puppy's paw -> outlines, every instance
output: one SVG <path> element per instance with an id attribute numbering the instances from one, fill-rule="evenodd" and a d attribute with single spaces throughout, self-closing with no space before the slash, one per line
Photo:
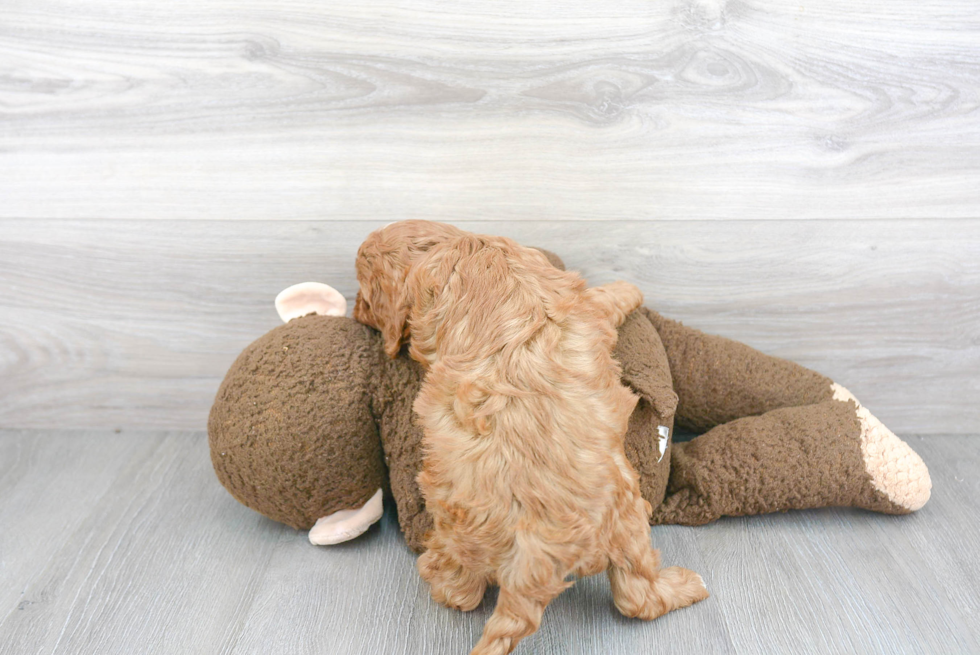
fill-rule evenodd
<path id="1" fill-rule="evenodd" d="M 625 320 L 627 316 L 639 307 L 643 301 L 642 292 L 633 284 L 623 281 L 617 281 L 588 289 L 587 294 L 594 307 L 604 319 L 610 322 L 613 328 L 618 328 Z"/>
<path id="2" fill-rule="evenodd" d="M 438 603 L 448 608 L 463 611 L 471 611 L 481 604 L 486 588 L 486 580 L 473 574 L 457 564 L 453 563 L 450 558 L 431 549 L 419 556 L 417 567 L 422 578 L 429 583 L 431 596 Z"/>
<path id="3" fill-rule="evenodd" d="M 654 576 L 632 575 L 613 587 L 615 605 L 624 616 L 646 620 L 652 620 L 670 611 L 688 606 L 709 596 L 702 578 L 692 571 L 678 567 L 670 567 L 657 571 Z"/>
<path id="4" fill-rule="evenodd" d="M 668 567 L 660 571 L 658 584 L 661 588 L 666 587 L 663 591 L 664 595 L 670 597 L 672 606 L 667 610 L 686 607 L 709 597 L 709 593 L 701 576 L 693 571 L 679 567 Z"/>

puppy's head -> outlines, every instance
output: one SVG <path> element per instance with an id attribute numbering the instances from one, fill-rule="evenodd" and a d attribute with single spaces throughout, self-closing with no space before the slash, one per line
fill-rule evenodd
<path id="1" fill-rule="evenodd" d="M 379 330 L 383 336 L 386 353 L 393 358 L 399 353 L 403 340 L 408 337 L 408 319 L 411 308 L 411 296 L 406 288 L 406 278 L 413 264 L 434 246 L 467 233 L 447 224 L 418 220 L 410 220 L 391 224 L 370 234 L 359 249 L 356 262 L 357 276 L 360 287 L 356 298 L 353 315 L 355 320 Z"/>

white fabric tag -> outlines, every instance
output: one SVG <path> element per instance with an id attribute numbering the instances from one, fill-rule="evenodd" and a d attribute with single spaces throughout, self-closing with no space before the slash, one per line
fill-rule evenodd
<path id="1" fill-rule="evenodd" d="M 663 458 L 664 454 L 665 454 L 669 439 L 669 427 L 660 425 L 662 426 L 658 426 L 659 440 L 658 446 L 659 446 L 660 457 L 658 460 L 658 464 Z"/>

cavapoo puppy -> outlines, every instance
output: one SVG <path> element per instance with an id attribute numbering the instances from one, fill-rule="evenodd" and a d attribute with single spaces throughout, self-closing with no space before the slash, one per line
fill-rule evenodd
<path id="1" fill-rule="evenodd" d="M 447 224 L 405 220 L 372 233 L 359 249 L 357 260 L 358 292 L 353 318 L 382 332 L 386 353 L 394 358 L 407 338 L 410 355 L 428 370 L 413 408 L 423 429 L 424 466 L 417 480 L 435 524 L 417 567 L 437 603 L 467 611 L 479 606 L 488 583 L 500 585 L 497 605 L 472 653 L 478 655 L 511 653 L 520 639 L 536 631 L 547 603 L 572 584 L 569 578 L 607 571 L 616 607 L 626 616 L 651 619 L 709 596 L 699 575 L 678 567 L 660 569 L 659 552 L 650 546 L 649 504 L 641 497 L 638 476 L 624 454 L 624 433 L 638 398 L 620 382 L 620 366 L 611 356 L 620 323 L 643 301 L 640 290 L 624 281 L 588 289 L 581 276 L 552 267 L 543 254 L 506 238 L 470 234 Z"/>

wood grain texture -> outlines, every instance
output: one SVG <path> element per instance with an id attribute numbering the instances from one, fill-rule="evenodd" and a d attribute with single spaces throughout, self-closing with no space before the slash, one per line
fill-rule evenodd
<path id="1" fill-rule="evenodd" d="M 156 5 L 119 0 L 14 0 L 0 8 L 0 218 L 393 220 L 397 218 L 610 220 L 615 219 L 980 218 L 980 15 L 973 0 L 868 0 L 784 3 L 767 0 L 700 0 L 534 3 L 512 0 L 473 3 L 336 0 L 247 1 L 199 0 Z"/>
<path id="2" fill-rule="evenodd" d="M 466 653 L 476 641 L 497 599 L 493 591 L 476 611 L 466 614 L 436 606 L 418 576 L 390 506 L 380 524 L 355 541 L 336 547 L 311 547 L 305 534 L 272 522 L 243 507 L 221 488 L 211 470 L 204 433 L 145 433 L 0 431 L 0 542 L 0 655 L 173 653 L 426 654 Z M 980 438 L 974 435 L 915 438 L 910 442 L 930 466 L 935 486 L 932 499 L 919 513 L 901 518 L 857 510 L 833 509 L 723 520 L 700 528 L 663 526 L 652 529 L 653 543 L 662 550 L 666 562 L 691 567 L 703 575 L 713 596 L 704 602 L 649 623 L 624 619 L 615 612 L 605 575 L 581 580 L 548 607 L 540 631 L 521 644 L 514 655 L 670 652 L 679 655 L 713 653 L 966 653 L 980 650 L 980 636 L 975 619 L 980 602 L 980 529 L 973 518 L 980 510 Z"/>
<path id="3" fill-rule="evenodd" d="M 284 535 L 279 525 L 243 512 L 229 512 L 212 472 L 204 438 L 199 435 L 155 433 L 145 438 L 127 434 L 62 433 L 41 435 L 22 432 L 3 434 L 4 446 L 37 451 L 36 456 L 17 467 L 24 473 L 15 491 L 41 499 L 33 505 L 19 505 L 16 496 L 4 495 L 0 506 L 6 526 L 14 526 L 20 542 L 4 548 L 3 559 L 19 566 L 11 572 L 6 566 L 0 574 L 0 589 L 20 596 L 0 609 L 0 653 L 52 653 L 215 652 L 203 644 L 232 642 L 242 628 L 255 589 L 275 548 Z M 123 461 L 99 480 L 100 492 L 96 499 L 74 500 L 73 495 L 88 496 L 89 465 L 102 458 Z M 50 467 L 70 453 L 75 455 L 68 472 Z"/>
<path id="4" fill-rule="evenodd" d="M 606 222 L 458 222 L 465 229 L 508 236 L 555 251 L 594 285 L 625 278 L 644 290 L 647 306 L 704 331 L 723 335 L 810 367 L 842 383 L 899 434 L 977 433 L 980 422 L 980 221 L 937 221 L 925 225 L 906 221 Z M 273 306 L 274 295 L 289 285 L 309 279 L 331 283 L 351 301 L 357 289 L 352 260 L 359 242 L 382 222 L 0 221 L 0 417 L 0 427 L 100 427 L 202 429 L 217 387 L 234 358 L 248 344 L 280 323 Z"/>

